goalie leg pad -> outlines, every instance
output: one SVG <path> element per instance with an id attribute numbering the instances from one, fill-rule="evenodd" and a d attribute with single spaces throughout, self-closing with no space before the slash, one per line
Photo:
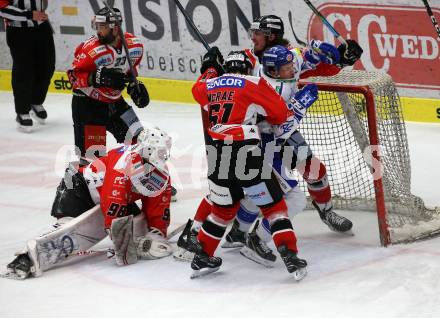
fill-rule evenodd
<path id="1" fill-rule="evenodd" d="M 133 238 L 133 217 L 134 216 L 130 215 L 125 217 L 114 219 L 111 226 L 111 237 L 114 244 L 115 250 L 116 263 L 120 266 L 133 264 L 137 262 L 137 252 L 136 245 Z"/>

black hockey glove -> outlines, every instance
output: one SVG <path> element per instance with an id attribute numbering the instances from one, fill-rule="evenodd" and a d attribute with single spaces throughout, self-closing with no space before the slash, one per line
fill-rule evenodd
<path id="1" fill-rule="evenodd" d="M 149 100 L 150 101 L 148 92 L 145 86 L 142 82 L 138 81 L 137 80 L 138 86 L 139 87 L 137 87 L 135 82 L 130 82 L 127 88 L 127 92 L 130 96 L 137 107 L 142 108 L 146 107 L 149 104 Z"/>
<path id="2" fill-rule="evenodd" d="M 338 48 L 341 57 L 340 60 L 340 64 L 342 67 L 347 66 L 351 66 L 358 60 L 359 60 L 363 52 L 363 50 L 356 41 L 350 39 L 346 39 L 347 45 L 343 44 L 341 44 Z"/>
<path id="3" fill-rule="evenodd" d="M 224 61 L 224 59 L 221 53 L 218 48 L 219 47 L 213 46 L 215 47 L 210 48 L 206 54 L 204 56 L 202 62 L 201 70 L 201 74 L 203 74 L 207 69 L 212 67 L 215 68 L 219 76 L 221 76 L 224 72 L 222 65 L 223 65 Z"/>
<path id="4" fill-rule="evenodd" d="M 101 66 L 91 75 L 91 82 L 92 86 L 97 87 L 106 87 L 115 89 L 119 90 L 123 90 L 125 88 L 125 84 L 128 80 L 127 75 L 123 73 L 121 69 L 113 68 L 108 68 Z"/>

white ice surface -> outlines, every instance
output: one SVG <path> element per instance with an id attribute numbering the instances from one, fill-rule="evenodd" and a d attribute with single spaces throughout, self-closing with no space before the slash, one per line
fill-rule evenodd
<path id="1" fill-rule="evenodd" d="M 235 251 L 218 250 L 225 263 L 218 273 L 196 280 L 190 280 L 190 264 L 177 262 L 170 258 L 154 261 L 144 261 L 121 269 L 103 256 L 78 257 L 73 263 L 46 272 L 43 277 L 24 281 L 0 280 L 0 317 L 42 318 L 55 317 L 245 317 L 385 317 L 389 318 L 440 317 L 440 238 L 412 244 L 392 246 L 388 248 L 379 247 L 376 216 L 371 213 L 341 212 L 354 221 L 355 236 L 347 237 L 330 232 L 313 211 L 297 215 L 294 223 L 301 256 L 309 261 L 308 276 L 299 283 L 293 281 L 279 259 L 274 269 L 267 269 L 245 259 Z M 27 240 L 46 230 L 53 221 L 49 214 L 56 188 L 64 168 L 64 161 L 55 158 L 60 149 L 72 149 L 73 135 L 69 95 L 49 95 L 45 104 L 49 114 L 47 125 L 38 127 L 31 135 L 16 132 L 13 99 L 11 93 L 0 93 L 0 216 L 0 266 L 7 264 Z M 178 202 L 172 204 L 172 229 L 193 216 L 200 198 L 206 191 L 204 172 L 202 139 L 199 109 L 195 106 L 153 103 L 148 108 L 136 111 L 141 119 L 152 123 L 168 131 L 175 139 L 172 164 L 173 178 L 179 191 Z M 431 205 L 440 205 L 439 188 L 440 168 L 440 125 L 408 123 L 407 127 L 412 161 L 413 191 Z M 113 138 L 109 136 L 110 143 L 114 144 Z"/>

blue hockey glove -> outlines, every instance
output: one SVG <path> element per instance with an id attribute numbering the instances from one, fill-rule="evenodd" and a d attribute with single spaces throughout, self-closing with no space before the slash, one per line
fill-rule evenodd
<path id="1" fill-rule="evenodd" d="M 338 64 L 340 61 L 340 51 L 336 47 L 329 43 L 324 42 L 317 40 L 312 40 L 309 45 L 310 45 L 310 50 L 306 51 L 305 56 L 306 60 L 314 64 L 317 64 L 321 62 L 327 64 Z"/>

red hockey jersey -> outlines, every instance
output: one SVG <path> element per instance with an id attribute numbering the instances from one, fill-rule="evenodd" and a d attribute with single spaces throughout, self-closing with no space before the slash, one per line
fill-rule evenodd
<path id="1" fill-rule="evenodd" d="M 89 191 L 94 202 L 100 205 L 105 218 L 105 227 L 110 228 L 112 220 L 116 218 L 125 216 L 127 212 L 127 205 L 141 199 L 142 205 L 142 210 L 146 217 L 148 226 L 159 229 L 165 236 L 170 220 L 170 206 L 171 192 L 170 179 L 167 173 L 156 168 L 142 159 L 138 153 L 132 151 L 132 146 L 123 146 L 123 147 L 111 150 L 107 155 L 95 161 L 83 169 L 82 173 L 88 185 Z"/>
<path id="2" fill-rule="evenodd" d="M 219 133 L 223 134 L 225 140 L 228 136 L 234 140 L 245 140 L 244 135 L 249 134 L 249 139 L 254 139 L 254 132 L 239 127 L 242 125 L 249 125 L 256 124 L 258 116 L 264 117 L 270 124 L 280 124 L 286 121 L 287 117 L 291 114 L 281 96 L 269 85 L 265 79 L 252 76 L 248 76 L 235 74 L 226 74 L 217 78 L 217 73 L 212 67 L 202 74 L 192 88 L 192 92 L 195 99 L 208 113 L 209 122 L 208 133 L 215 139 L 223 139 Z M 227 130 L 219 127 L 228 127 Z"/>
<path id="3" fill-rule="evenodd" d="M 73 86 L 73 89 L 79 89 L 88 96 L 94 99 L 109 103 L 115 102 L 121 98 L 121 91 L 110 88 L 95 88 L 89 85 L 88 79 L 91 73 L 95 72 L 100 65 L 109 68 L 118 68 L 127 74 L 129 71 L 129 66 L 125 52 L 122 47 L 115 48 L 109 45 L 105 45 L 101 44 L 97 36 L 94 35 L 86 41 L 80 44 L 76 49 L 74 55 L 74 60 L 71 67 L 67 72 L 69 79 Z M 130 33 L 125 33 L 129 54 L 136 72 L 143 55 L 143 46 L 140 40 Z"/>

